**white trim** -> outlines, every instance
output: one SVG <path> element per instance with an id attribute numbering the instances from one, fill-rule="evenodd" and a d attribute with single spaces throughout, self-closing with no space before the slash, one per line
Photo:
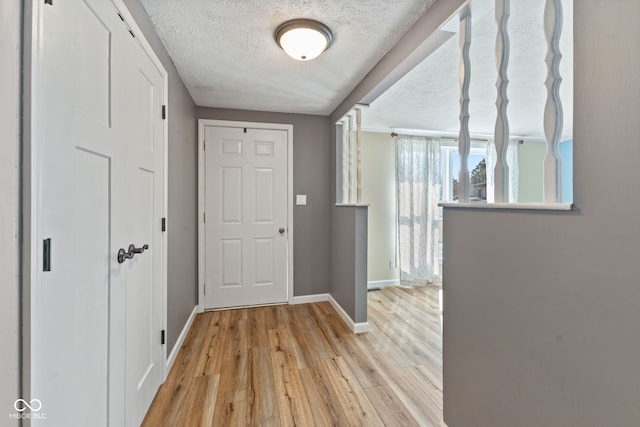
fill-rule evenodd
<path id="1" fill-rule="evenodd" d="M 329 293 L 328 298 L 329 302 L 351 331 L 356 334 L 368 332 L 370 328 L 368 322 L 363 322 L 355 323 L 351 318 L 335 299 Z"/>
<path id="2" fill-rule="evenodd" d="M 293 296 L 293 300 L 290 304 L 292 305 L 312 303 L 329 301 L 329 293 L 323 294 L 318 294 L 299 296 Z"/>
<path id="3" fill-rule="evenodd" d="M 358 322 L 360 323 L 355 323 L 352 330 L 354 334 L 366 333 L 370 331 L 370 326 L 368 322 Z"/>
<path id="4" fill-rule="evenodd" d="M 205 239 L 203 235 L 204 231 L 202 226 L 203 214 L 205 210 L 204 165 L 205 159 L 203 154 L 204 150 L 204 129 L 205 125 L 203 120 L 198 120 L 198 206 L 197 214 L 198 236 L 198 312 L 202 314 L 205 310 L 206 301 L 204 291 L 205 269 Z"/>
<path id="5" fill-rule="evenodd" d="M 185 324 L 178 338 L 165 363 L 164 369 L 163 382 L 165 381 L 185 340 L 196 316 L 198 313 L 199 306 L 195 306 Z M 165 353 L 168 346 L 165 344 Z"/>
<path id="6" fill-rule="evenodd" d="M 205 239 L 202 219 L 205 208 L 204 169 L 204 158 L 203 154 L 204 140 L 204 130 L 205 126 L 220 127 L 237 127 L 259 129 L 282 130 L 287 131 L 287 202 L 288 206 L 287 213 L 288 246 L 287 261 L 287 281 L 288 297 L 286 302 L 294 304 L 294 284 L 293 263 L 294 243 L 293 210 L 294 203 L 293 186 L 293 124 L 287 124 L 233 121 L 205 119 L 198 119 L 198 126 L 198 243 L 198 302 L 199 312 L 205 312 L 204 280 L 205 276 L 204 266 L 205 262 Z"/>
<path id="7" fill-rule="evenodd" d="M 399 279 L 392 279 L 390 280 L 368 281 L 367 286 L 368 289 L 372 289 L 381 288 L 392 286 L 397 286 L 401 283 Z"/>
<path id="8" fill-rule="evenodd" d="M 509 210 L 538 210 L 561 211 L 572 211 L 576 209 L 574 203 L 439 203 L 438 206 L 445 208 L 474 209 L 481 209 L 486 210 L 486 209 Z"/>

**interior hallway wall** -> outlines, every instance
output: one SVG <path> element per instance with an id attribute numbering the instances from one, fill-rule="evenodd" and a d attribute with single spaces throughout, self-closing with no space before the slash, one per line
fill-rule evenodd
<path id="1" fill-rule="evenodd" d="M 444 326 L 444 416 L 449 427 L 478 426 L 584 426 L 638 426 L 640 382 L 640 228 L 638 222 L 640 207 L 640 80 L 640 2 L 625 0 L 582 0 L 574 2 L 574 96 L 574 197 L 577 208 L 574 212 L 549 212 L 445 209 Z"/>
<path id="2" fill-rule="evenodd" d="M 330 263 L 329 259 L 330 237 L 330 182 L 328 174 L 330 169 L 329 126 L 327 117 L 311 115 L 263 112 L 214 108 L 198 107 L 196 114 L 198 119 L 208 119 L 289 124 L 293 124 L 293 185 L 294 199 L 296 194 L 307 194 L 307 206 L 294 206 L 293 226 L 294 230 L 294 295 L 299 296 L 328 293 L 330 286 Z"/>

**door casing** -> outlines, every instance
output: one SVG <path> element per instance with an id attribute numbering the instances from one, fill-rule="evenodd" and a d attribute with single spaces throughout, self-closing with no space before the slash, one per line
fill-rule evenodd
<path id="1" fill-rule="evenodd" d="M 288 231 L 287 254 L 287 283 L 288 303 L 292 304 L 294 299 L 293 262 L 294 237 L 293 230 L 293 134 L 293 125 L 287 124 L 234 121 L 205 119 L 198 119 L 198 126 L 198 312 L 205 312 L 205 238 L 204 218 L 205 206 L 205 193 L 204 189 L 205 177 L 205 164 L 204 147 L 205 127 L 226 127 L 281 130 L 287 131 L 287 227 Z"/>

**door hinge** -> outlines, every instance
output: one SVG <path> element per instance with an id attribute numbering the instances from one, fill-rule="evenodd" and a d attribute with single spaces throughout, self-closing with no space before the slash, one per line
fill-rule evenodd
<path id="1" fill-rule="evenodd" d="M 203 222 L 206 223 L 206 212 L 203 212 Z"/>
<path id="2" fill-rule="evenodd" d="M 203 286 L 203 294 L 206 295 L 206 283 L 204 283 Z"/>
<path id="3" fill-rule="evenodd" d="M 44 0 L 44 3 L 49 5 L 53 5 L 53 0 Z"/>
<path id="4" fill-rule="evenodd" d="M 165 120 L 166 118 L 166 105 L 162 105 L 162 110 L 161 115 L 162 113 L 162 119 Z"/>
<path id="5" fill-rule="evenodd" d="M 166 335 L 165 330 L 162 330 L 161 333 L 161 344 L 164 345 L 165 343 L 165 337 Z"/>
<path id="6" fill-rule="evenodd" d="M 247 128 L 244 128 L 244 133 L 247 133 Z"/>
<path id="7" fill-rule="evenodd" d="M 161 220 L 161 230 L 162 232 L 166 232 L 166 219 L 164 216 Z"/>
<path id="8" fill-rule="evenodd" d="M 206 141 L 207 140 L 203 141 L 203 151 L 206 151 Z"/>

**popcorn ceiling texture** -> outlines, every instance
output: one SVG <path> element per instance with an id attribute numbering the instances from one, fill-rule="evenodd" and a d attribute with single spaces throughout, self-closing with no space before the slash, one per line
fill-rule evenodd
<path id="1" fill-rule="evenodd" d="M 195 102 L 199 106 L 310 114 L 329 115 L 426 10 L 435 0 L 166 0 L 141 0 Z M 334 42 L 330 49 L 314 61 L 302 62 L 291 59 L 276 44 L 273 36 L 275 28 L 283 22 L 297 18 L 315 19 L 328 25 L 334 33 Z"/>

